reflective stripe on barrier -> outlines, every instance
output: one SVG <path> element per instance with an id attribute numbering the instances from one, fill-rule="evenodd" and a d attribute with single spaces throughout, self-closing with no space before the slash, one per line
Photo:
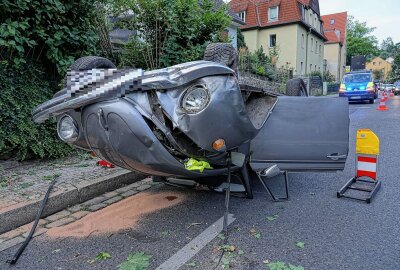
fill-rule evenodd
<path id="1" fill-rule="evenodd" d="M 357 158 L 357 178 L 365 176 L 375 180 L 377 179 L 377 159 L 376 157 L 372 157 L 364 156 L 359 155 Z"/>

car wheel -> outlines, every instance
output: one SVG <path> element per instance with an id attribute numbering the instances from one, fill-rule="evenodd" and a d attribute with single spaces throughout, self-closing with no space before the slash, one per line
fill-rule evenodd
<path id="1" fill-rule="evenodd" d="M 370 99 L 369 102 L 369 104 L 374 104 L 375 100 L 374 99 Z"/>
<path id="2" fill-rule="evenodd" d="M 308 96 L 305 83 L 301 78 L 295 78 L 290 80 L 289 80 L 286 85 L 286 92 L 285 92 L 287 96 Z"/>
<path id="3" fill-rule="evenodd" d="M 105 69 L 109 69 L 116 68 L 116 66 L 109 60 L 105 58 L 96 56 L 88 56 L 77 59 L 70 67 L 70 70 L 74 70 L 78 71 L 94 69 L 99 68 Z"/>
<path id="4" fill-rule="evenodd" d="M 109 60 L 105 58 L 96 56 L 87 56 L 78 59 L 70 66 L 69 70 L 74 71 L 81 71 L 95 69 L 113 69 L 117 67 Z M 64 80 L 66 86 L 67 80 L 67 74 L 66 74 Z M 56 95 L 54 96 L 56 96 L 60 93 L 56 93 Z M 59 91 L 62 92 L 63 90 Z"/>
<path id="5" fill-rule="evenodd" d="M 238 55 L 236 50 L 231 44 L 225 43 L 212 43 L 207 46 L 207 47 L 204 54 L 204 60 L 218 63 L 223 64 L 234 70 L 237 75 L 238 67 Z"/>

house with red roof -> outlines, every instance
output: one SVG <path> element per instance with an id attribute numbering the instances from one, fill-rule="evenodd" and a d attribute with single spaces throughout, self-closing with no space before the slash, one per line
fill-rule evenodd
<path id="1" fill-rule="evenodd" d="M 295 75 L 305 75 L 315 71 L 323 72 L 324 64 L 324 43 L 327 39 L 324 34 L 323 29 L 323 21 L 321 20 L 319 2 L 318 0 L 232 0 L 229 4 L 232 11 L 236 12 L 237 14 L 245 23 L 241 28 L 246 43 L 250 51 L 255 51 L 262 46 L 265 52 L 275 48 L 278 50 L 278 55 L 277 67 L 285 66 L 293 69 Z"/>
<path id="2" fill-rule="evenodd" d="M 346 44 L 347 30 L 347 12 L 343 12 L 339 13 L 331 14 L 321 16 L 324 23 L 324 33 L 327 39 L 324 46 L 324 59 L 326 59 L 326 71 L 329 71 L 333 75 L 334 75 L 337 81 L 341 80 L 345 72 L 346 64 L 346 52 L 347 48 Z"/>

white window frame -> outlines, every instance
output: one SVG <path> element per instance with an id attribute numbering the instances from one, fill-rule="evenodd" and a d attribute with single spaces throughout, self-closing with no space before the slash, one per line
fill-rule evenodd
<path id="1" fill-rule="evenodd" d="M 238 12 L 237 15 L 240 19 L 242 19 L 243 22 L 246 22 L 246 10 L 240 12 Z"/>
<path id="2" fill-rule="evenodd" d="M 279 20 L 279 6 L 272 6 L 274 7 L 269 7 L 268 10 L 268 22 L 274 22 Z M 272 9 L 276 9 L 276 17 L 275 19 L 271 19 L 271 13 Z"/>

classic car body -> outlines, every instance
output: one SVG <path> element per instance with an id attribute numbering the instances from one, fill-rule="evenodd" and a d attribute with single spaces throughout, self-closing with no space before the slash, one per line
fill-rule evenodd
<path id="1" fill-rule="evenodd" d="M 228 169 L 227 155 L 231 152 L 233 163 L 231 170 L 246 178 L 252 170 L 256 172 L 274 165 L 285 171 L 335 171 L 344 169 L 348 150 L 348 134 L 349 120 L 347 99 L 333 98 L 272 96 L 257 90 L 249 91 L 241 91 L 235 72 L 223 64 L 206 61 L 196 61 L 154 71 L 106 69 L 95 69 L 69 72 L 66 88 L 56 94 L 54 98 L 37 107 L 32 114 L 35 122 L 42 122 L 51 117 L 57 117 L 59 135 L 64 141 L 81 148 L 95 152 L 98 156 L 120 167 L 158 176 L 192 179 L 201 183 L 203 178 L 211 178 L 207 183 L 212 185 L 213 177 L 226 174 Z M 207 162 L 213 167 L 202 172 L 185 168 L 185 162 L 190 158 Z M 221 184 L 216 180 L 215 186 Z"/>

